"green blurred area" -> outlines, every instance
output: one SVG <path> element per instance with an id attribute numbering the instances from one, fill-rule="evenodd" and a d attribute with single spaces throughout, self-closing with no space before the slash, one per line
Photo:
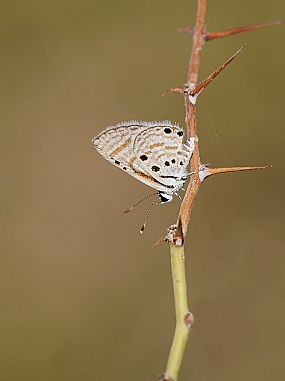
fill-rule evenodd
<path id="1" fill-rule="evenodd" d="M 151 250 L 152 245 L 165 234 L 165 229 L 176 220 L 180 202 L 177 197 L 172 203 L 154 208 L 144 235 L 138 234 L 150 204 L 146 201 L 126 216 L 122 211 L 153 191 L 119 170 L 100 157 L 91 146 L 91 139 L 107 126 L 128 120 L 170 120 L 184 125 L 183 98 L 176 94 L 160 97 L 169 88 L 182 85 L 186 80 L 191 43 L 190 35 L 173 33 L 177 28 L 195 25 L 196 1 L 162 1 L 11 1 L 1 2 L 2 25 L 2 213 L 4 217 L 2 247 L 2 301 L 3 381 L 148 380 L 164 371 L 173 334 L 175 321 L 169 255 L 166 243 Z M 195 318 L 181 371 L 180 380 L 210 381 L 280 381 L 285 379 L 285 234 L 285 178 L 284 161 L 285 123 L 284 24 L 207 43 L 202 54 L 200 79 L 204 79 L 247 41 L 246 50 L 202 93 L 198 103 L 198 127 L 202 161 L 213 166 L 258 165 L 274 165 L 274 169 L 212 177 L 204 183 L 195 203 L 187 238 L 187 271 L 190 309 Z M 285 3 L 281 1 L 246 1 L 223 0 L 208 2 L 207 19 L 208 30 L 221 30 L 284 18 Z"/>

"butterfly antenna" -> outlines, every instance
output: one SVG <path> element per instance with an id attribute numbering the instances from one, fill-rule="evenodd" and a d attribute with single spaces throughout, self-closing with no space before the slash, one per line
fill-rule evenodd
<path id="1" fill-rule="evenodd" d="M 149 216 L 153 206 L 156 199 L 155 197 L 152 202 L 146 217 L 145 221 L 140 230 L 141 235 L 144 231 L 146 226 L 146 225 Z"/>
<path id="2" fill-rule="evenodd" d="M 124 211 L 124 213 L 127 213 L 131 211 L 132 209 L 143 201 L 150 197 L 150 196 L 157 195 L 157 193 L 154 193 L 150 194 L 139 201 L 129 208 Z"/>

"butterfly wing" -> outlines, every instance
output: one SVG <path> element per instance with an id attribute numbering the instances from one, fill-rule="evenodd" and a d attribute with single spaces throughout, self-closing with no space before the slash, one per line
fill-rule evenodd
<path id="1" fill-rule="evenodd" d="M 146 122 L 130 121 L 111 126 L 102 131 L 99 135 L 92 140 L 92 144 L 97 151 L 107 160 L 117 167 L 146 184 L 164 193 L 171 194 L 180 189 L 186 180 L 187 172 L 186 168 L 192 155 L 194 144 L 190 146 L 182 143 L 183 135 L 183 129 L 176 125 L 172 125 L 170 121 L 154 122 Z"/>
<path id="2" fill-rule="evenodd" d="M 129 163 L 132 157 L 132 148 L 136 135 L 142 131 L 147 127 L 141 125 L 139 122 L 133 121 L 134 122 L 123 123 L 108 127 L 104 130 L 97 136 L 93 138 L 92 143 L 93 147 L 107 160 L 117 167 L 131 174 L 131 168 Z"/>
<path id="3" fill-rule="evenodd" d="M 163 185 L 165 189 L 170 193 L 174 193 L 182 187 L 187 178 L 187 165 L 188 165 L 193 151 L 194 145 L 183 144 L 182 141 L 184 132 L 179 126 L 173 125 L 169 122 L 160 122 L 160 123 L 142 131 L 137 135 L 134 141 L 134 152 L 137 158 L 137 162 L 144 168 L 144 171 L 152 176 L 154 180 Z"/>
<path id="4" fill-rule="evenodd" d="M 153 127 L 154 123 L 144 122 L 133 121 L 129 122 L 124 122 L 115 126 L 108 127 L 97 136 L 93 138 L 92 143 L 93 147 L 107 160 L 117 167 L 146 184 L 158 190 L 164 191 L 164 186 L 155 181 L 152 176 L 145 172 L 145 169 L 137 158 L 134 152 L 134 142 L 137 136 L 143 131 Z"/>

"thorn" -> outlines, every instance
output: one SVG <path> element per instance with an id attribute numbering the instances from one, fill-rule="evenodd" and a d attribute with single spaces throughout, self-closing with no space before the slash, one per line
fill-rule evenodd
<path id="1" fill-rule="evenodd" d="M 240 54 L 246 45 L 245 43 L 237 52 L 233 55 L 223 64 L 209 76 L 198 85 L 192 90 L 190 95 L 192 96 L 196 95 L 198 96 L 212 81 L 218 74 L 222 71 L 236 58 L 238 54 Z"/>
<path id="2" fill-rule="evenodd" d="M 257 170 L 262 169 L 273 168 L 273 166 L 269 165 L 267 166 L 261 166 L 243 167 L 237 167 L 219 168 L 207 168 L 208 174 L 208 176 L 221 173 L 234 172 L 252 170 Z"/>
<path id="3" fill-rule="evenodd" d="M 168 242 L 167 238 L 165 237 L 161 238 L 151 247 L 153 248 L 164 242 Z"/>
<path id="4" fill-rule="evenodd" d="M 194 34 L 195 30 L 195 28 L 191 27 L 183 27 L 185 28 L 180 28 L 175 31 L 175 35 L 177 33 L 181 33 L 186 32 L 192 35 Z"/>
<path id="5" fill-rule="evenodd" d="M 182 87 L 178 87 L 176 88 L 172 88 L 166 91 L 162 94 L 162 97 L 169 93 L 173 92 L 177 92 L 178 93 L 183 94 L 184 90 Z"/>
<path id="6" fill-rule="evenodd" d="M 250 26 L 235 28 L 218 32 L 210 32 L 206 34 L 205 40 L 208 41 L 218 38 L 227 36 L 239 33 L 250 31 L 257 29 L 266 27 L 274 25 L 278 25 L 285 21 L 283 20 L 285 19 L 281 19 L 277 20 L 265 23 L 258 24 Z"/>

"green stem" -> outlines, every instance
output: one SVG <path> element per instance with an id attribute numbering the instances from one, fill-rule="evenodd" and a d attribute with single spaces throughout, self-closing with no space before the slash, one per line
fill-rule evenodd
<path id="1" fill-rule="evenodd" d="M 176 322 L 176 326 L 173 340 L 168 360 L 166 371 L 166 379 L 168 379 L 176 381 L 177 379 L 184 351 L 188 338 L 190 325 L 193 321 L 192 314 L 189 314 L 187 300 L 187 290 L 185 268 L 184 245 L 177 247 L 170 243 L 170 247 L 171 263 L 173 283 L 175 304 Z"/>

